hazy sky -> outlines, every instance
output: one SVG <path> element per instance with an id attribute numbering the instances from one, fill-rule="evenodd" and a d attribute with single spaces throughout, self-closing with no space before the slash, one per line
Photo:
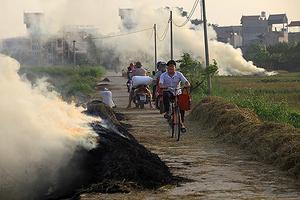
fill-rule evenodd
<path id="1" fill-rule="evenodd" d="M 207 14 L 208 20 L 213 23 L 221 25 L 236 25 L 240 23 L 240 19 L 242 15 L 254 15 L 258 14 L 262 11 L 266 11 L 268 13 L 266 14 L 285 13 L 288 15 L 289 21 L 294 20 L 300 20 L 300 0 L 206 0 Z M 155 2 L 161 2 L 172 5 L 180 5 L 184 6 L 186 10 L 190 10 L 195 0 L 155 0 Z"/>
<path id="2" fill-rule="evenodd" d="M 52 18 L 59 17 L 63 19 L 71 16 L 64 16 L 64 12 L 75 14 L 81 11 L 95 16 L 92 19 L 109 21 L 113 16 L 118 14 L 118 7 L 131 7 L 142 4 L 146 7 L 152 7 L 171 6 L 169 7 L 177 6 L 184 7 L 185 10 L 189 11 L 194 3 L 194 0 L 0 0 L 0 38 L 17 36 L 25 33 L 25 27 L 23 23 L 23 11 L 40 11 L 50 13 Z M 220 25 L 238 25 L 242 15 L 253 15 L 258 14 L 262 11 L 266 11 L 267 14 L 274 13 L 287 13 L 289 20 L 300 20 L 300 14 L 299 10 L 300 6 L 300 0 L 206 0 L 208 21 Z M 194 17 L 200 17 L 200 10 L 198 6 Z M 73 20 L 79 22 L 81 18 L 77 18 Z M 106 10 L 101 13 L 101 9 Z M 93 21 L 91 19 L 91 25 L 93 25 Z M 45 16 L 49 18 L 49 14 Z M 81 15 L 84 19 L 84 15 L 79 14 Z"/>

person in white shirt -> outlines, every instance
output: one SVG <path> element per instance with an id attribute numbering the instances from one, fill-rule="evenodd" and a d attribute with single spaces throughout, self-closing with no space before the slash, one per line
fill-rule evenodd
<path id="1" fill-rule="evenodd" d="M 167 64 L 167 71 L 163 73 L 160 77 L 159 83 L 160 87 L 166 89 L 163 93 L 163 99 L 165 111 L 165 113 L 164 117 L 168 119 L 170 118 L 169 108 L 170 106 L 170 100 L 180 93 L 181 91 L 179 90 L 175 91 L 175 89 L 179 89 L 180 87 L 180 83 L 181 83 L 186 87 L 190 87 L 190 83 L 189 82 L 184 75 L 180 72 L 176 71 L 176 63 L 174 60 L 170 60 Z M 183 125 L 185 111 L 181 110 L 182 125 L 181 126 L 182 132 L 186 131 L 184 124 Z"/>
<path id="2" fill-rule="evenodd" d="M 131 88 L 131 90 L 129 94 L 129 102 L 127 108 L 131 108 L 131 103 L 132 103 L 136 88 L 141 87 L 140 89 L 142 89 L 139 91 L 142 91 L 147 94 L 150 98 L 150 102 L 149 103 L 151 109 L 152 107 L 152 101 L 151 103 L 152 96 L 151 92 L 148 88 L 148 86 L 140 85 L 142 86 L 136 86 Z M 132 76 L 147 76 L 147 72 L 142 66 L 141 62 L 137 61 L 135 65 L 136 66 L 132 73 Z"/>

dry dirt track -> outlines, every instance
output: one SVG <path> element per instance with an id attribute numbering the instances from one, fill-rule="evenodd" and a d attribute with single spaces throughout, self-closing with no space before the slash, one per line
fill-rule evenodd
<path id="1" fill-rule="evenodd" d="M 148 109 L 144 110 L 132 109 L 125 109 L 128 101 L 128 96 L 125 85 L 126 80 L 124 78 L 115 76 L 108 76 L 111 82 L 108 87 L 113 91 L 113 95 L 119 111 L 125 114 L 128 118 L 127 122 L 134 126 L 130 131 L 136 138 L 141 143 L 153 152 L 158 154 L 162 160 L 166 162 L 173 174 L 193 180 L 190 182 L 184 183 L 178 186 L 166 186 L 156 191 L 152 191 L 132 192 L 128 194 L 83 194 L 80 198 L 85 200 L 108 199 L 147 199 L 151 200 L 158 199 L 220 199 L 224 200 L 241 199 L 249 199 L 253 200 L 270 199 L 274 200 L 289 199 L 300 199 L 300 187 L 294 179 L 288 177 L 274 167 L 268 165 L 254 160 L 253 156 L 237 148 L 229 146 L 210 138 L 208 132 L 202 129 L 195 122 L 188 122 L 188 132 L 182 136 L 182 140 L 178 142 L 171 138 L 169 133 L 167 124 L 158 111 Z"/>

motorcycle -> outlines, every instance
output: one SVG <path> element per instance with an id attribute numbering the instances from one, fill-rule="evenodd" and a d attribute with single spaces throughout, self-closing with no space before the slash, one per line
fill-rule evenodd
<path id="1" fill-rule="evenodd" d="M 136 107 L 137 108 L 144 109 L 145 104 L 146 104 L 150 103 L 151 99 L 151 98 L 148 93 L 149 93 L 149 88 L 148 90 L 147 86 L 138 86 L 135 90 L 134 92 L 133 101 Z"/>

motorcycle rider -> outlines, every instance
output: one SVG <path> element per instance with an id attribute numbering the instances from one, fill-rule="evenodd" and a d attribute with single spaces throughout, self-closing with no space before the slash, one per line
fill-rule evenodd
<path id="1" fill-rule="evenodd" d="M 165 110 L 165 114 L 164 117 L 168 119 L 170 118 L 171 113 L 169 113 L 170 101 L 172 99 L 182 91 L 178 90 L 176 94 L 175 93 L 172 89 L 177 88 L 179 88 L 181 82 L 185 85 L 183 86 L 187 88 L 191 87 L 189 82 L 181 72 L 176 71 L 176 63 L 174 60 L 170 60 L 167 64 L 167 71 L 163 73 L 160 77 L 159 84 L 160 88 L 164 88 L 165 89 L 163 93 L 163 101 Z M 182 120 L 181 123 L 181 131 L 185 133 L 186 129 L 184 125 L 184 118 L 185 112 L 184 110 L 180 110 Z"/>
<path id="2" fill-rule="evenodd" d="M 137 63 L 136 61 L 135 68 L 132 73 L 132 77 L 135 76 L 147 76 L 147 72 L 142 66 L 141 62 L 138 61 Z M 140 90 L 141 91 L 147 94 L 150 98 L 150 103 L 149 101 L 150 107 L 150 108 L 154 108 L 152 106 L 151 100 L 152 96 L 150 91 L 147 86 L 138 86 Z M 127 107 L 127 108 L 131 108 L 131 105 L 135 91 L 135 89 L 138 87 L 134 88 L 132 86 L 132 88 L 129 95 L 129 103 Z"/>
<path id="3" fill-rule="evenodd" d="M 126 83 L 128 90 L 128 92 L 130 92 L 132 77 L 133 75 L 132 74 L 135 68 L 134 64 L 133 63 L 129 63 L 131 64 L 127 67 L 127 83 Z"/>
<path id="4" fill-rule="evenodd" d="M 135 67 L 133 63 L 129 63 L 131 64 L 127 67 L 127 75 L 128 79 L 131 79 L 132 75 L 132 71 L 133 72 Z"/>

